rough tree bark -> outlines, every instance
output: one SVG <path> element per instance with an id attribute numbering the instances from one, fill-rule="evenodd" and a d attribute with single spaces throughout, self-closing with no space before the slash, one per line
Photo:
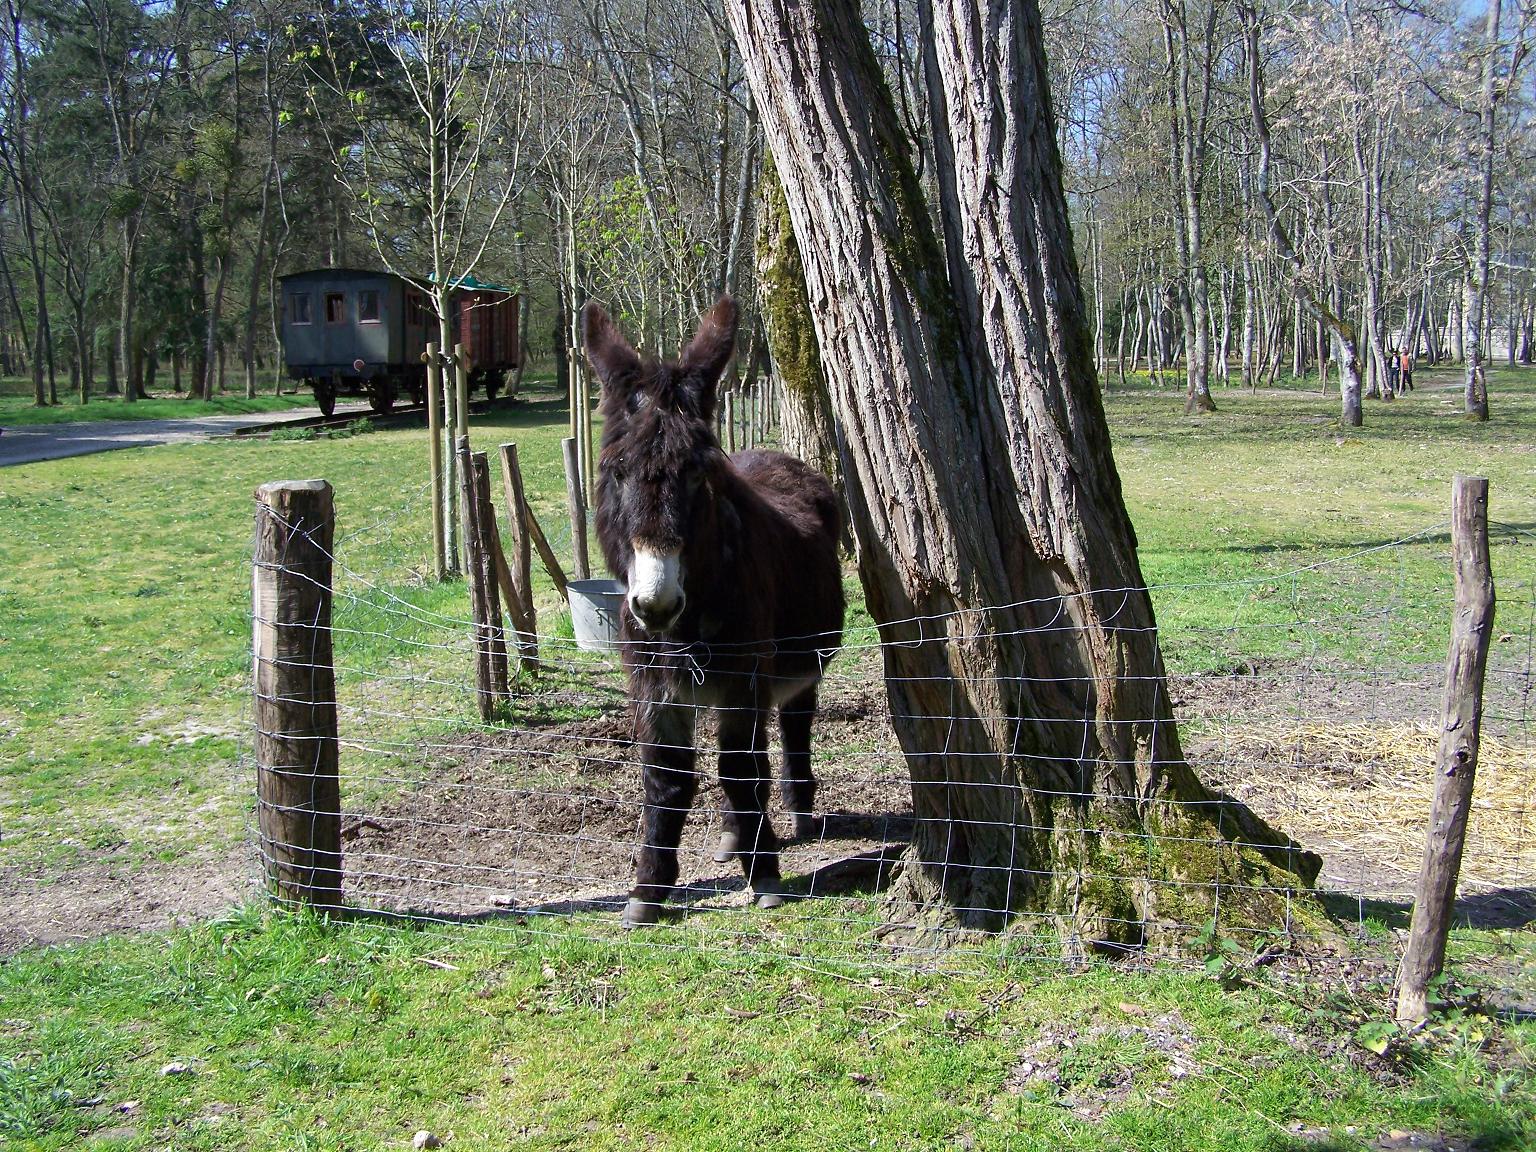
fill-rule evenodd
<path id="1" fill-rule="evenodd" d="M 841 473 L 832 411 L 819 356 L 800 252 L 790 222 L 783 188 L 771 161 L 763 167 L 757 257 L 760 306 L 773 369 L 782 393 L 781 438 L 785 449 L 819 470 L 841 491 Z"/>
<path id="2" fill-rule="evenodd" d="M 920 924 L 998 927 L 1017 914 L 1043 915 L 1061 930 L 1066 949 L 1176 944 L 1183 930 L 1210 917 L 1218 883 L 1223 918 L 1273 925 L 1284 922 L 1284 895 L 1314 875 L 1317 863 L 1237 804 L 1209 793 L 1182 759 L 1152 615 L 1110 449 L 1062 188 L 1037 7 L 1011 0 L 931 0 L 920 13 L 948 256 L 933 228 L 890 97 L 852 0 L 731 0 L 726 7 L 783 184 L 802 259 L 820 355 L 839 432 L 865 597 L 882 635 L 890 710 L 910 767 L 916 828 L 891 908 Z"/>

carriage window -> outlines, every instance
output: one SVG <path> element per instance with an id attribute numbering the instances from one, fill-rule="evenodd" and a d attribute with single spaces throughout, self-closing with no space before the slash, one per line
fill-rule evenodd
<path id="1" fill-rule="evenodd" d="M 358 296 L 358 320 L 363 323 L 381 323 L 380 302 L 380 295 L 378 290 L 360 290 Z"/>
<path id="2" fill-rule="evenodd" d="M 344 323 L 346 319 L 345 297 L 343 293 L 327 293 L 325 298 L 326 304 L 326 322 L 330 324 Z"/>
<path id="3" fill-rule="evenodd" d="M 306 293 L 297 293 L 289 296 L 290 316 L 290 323 L 297 325 L 307 325 L 312 323 L 311 296 Z"/>

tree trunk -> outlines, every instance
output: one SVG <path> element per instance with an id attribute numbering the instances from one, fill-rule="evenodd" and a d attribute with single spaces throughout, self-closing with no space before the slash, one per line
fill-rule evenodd
<path id="1" fill-rule="evenodd" d="M 1285 917 L 1283 892 L 1305 886 L 1277 864 L 1312 875 L 1316 864 L 1236 803 L 1216 800 L 1182 760 L 1151 611 L 1110 449 L 1065 203 L 1037 8 L 1005 0 L 925 2 L 920 21 L 948 254 L 935 235 L 890 95 L 852 0 L 730 0 L 726 7 L 785 189 L 789 217 L 800 246 L 817 342 L 840 432 L 865 600 L 881 631 L 892 717 L 911 770 L 916 833 L 893 900 L 923 921 L 996 928 L 1017 913 L 1043 914 L 1061 929 L 1067 952 L 1141 944 L 1169 945 L 1211 916 L 1218 882 L 1223 916 L 1272 925 Z M 1267 846 L 1269 859 L 1233 841 Z"/>
<path id="2" fill-rule="evenodd" d="M 784 399 L 781 420 L 783 448 L 826 474 L 840 493 L 843 489 L 831 404 L 822 367 L 800 253 L 790 221 L 784 191 L 772 162 L 764 164 L 758 238 L 758 278 L 761 301 L 760 310 L 766 331 L 770 356 Z"/>
<path id="3" fill-rule="evenodd" d="M 1358 427 L 1362 424 L 1361 385 L 1354 330 L 1342 317 L 1337 299 L 1330 308 L 1307 284 L 1305 270 L 1288 233 L 1279 218 L 1269 190 L 1271 141 L 1267 114 L 1265 110 L 1260 49 L 1260 25 L 1257 12 L 1249 3 L 1239 3 L 1246 36 L 1246 57 L 1251 120 L 1259 145 L 1259 164 L 1255 179 L 1255 193 L 1267 222 L 1271 244 L 1276 254 L 1291 270 L 1295 291 L 1330 332 L 1339 368 L 1341 399 L 1341 421 L 1345 426 Z"/>
<path id="4" fill-rule="evenodd" d="M 1465 412 L 1474 420 L 1487 421 L 1489 412 L 1483 341 L 1490 258 L 1491 220 L 1496 122 L 1501 0 L 1488 0 L 1482 60 L 1482 84 L 1479 104 L 1477 196 L 1475 207 L 1476 232 L 1467 287 L 1463 337 L 1465 361 L 1464 386 Z"/>

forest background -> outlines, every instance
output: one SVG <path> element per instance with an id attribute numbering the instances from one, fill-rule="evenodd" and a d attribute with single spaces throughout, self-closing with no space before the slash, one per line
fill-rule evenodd
<path id="1" fill-rule="evenodd" d="M 312 266 L 384 267 L 441 280 L 470 274 L 523 291 L 525 345 L 533 359 L 566 372 L 574 311 L 587 296 L 605 300 L 650 349 L 673 349 L 702 307 L 723 289 L 747 300 L 749 341 L 773 303 L 775 252 L 789 234 L 771 207 L 771 166 L 724 14 L 706 0 L 344 2 L 67 0 L 49 5 L 7 0 L 0 82 L 0 374 L 24 377 L 35 404 L 160 392 L 257 394 L 280 386 L 276 277 Z M 1484 364 L 1531 362 L 1536 311 L 1536 89 L 1526 59 L 1532 12 L 1506 0 L 1487 5 L 1272 1 L 1261 9 L 1220 0 L 1047 0 L 1043 13 L 1053 99 L 1100 374 L 1108 388 L 1173 375 L 1194 408 L 1212 404 L 1211 384 L 1269 385 L 1357 359 L 1363 394 L 1390 395 L 1389 357 L 1406 345 L 1421 362 L 1465 361 L 1469 411 L 1485 413 Z M 865 18 L 905 126 L 918 179 L 934 171 L 912 0 L 868 3 Z"/>

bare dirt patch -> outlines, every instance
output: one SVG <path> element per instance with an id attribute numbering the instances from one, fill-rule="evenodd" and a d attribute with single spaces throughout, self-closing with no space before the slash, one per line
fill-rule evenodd
<path id="1" fill-rule="evenodd" d="M 344 798 L 347 895 L 359 907 L 448 917 L 619 906 L 631 883 L 642 798 L 629 721 L 612 679 L 555 703 L 598 714 L 558 723 L 464 732 L 437 746 L 410 790 L 373 804 Z M 1229 673 L 1171 680 L 1186 753 L 1205 780 L 1248 805 L 1324 858 L 1323 887 L 1359 897 L 1403 900 L 1417 867 L 1431 782 L 1441 671 L 1429 667 L 1386 678 L 1251 663 Z M 851 876 L 866 888 L 880 888 L 912 826 L 905 762 L 893 736 L 874 654 L 841 657 L 825 685 L 814 739 L 823 823 L 815 838 L 785 845 L 783 871 L 813 895 Z M 215 914 L 253 892 L 254 854 L 244 849 L 227 856 L 145 865 L 105 858 L 52 876 L 0 869 L 0 952 L 167 926 Z M 1522 682 L 1491 682 L 1483 761 L 1464 864 L 1461 909 L 1476 922 L 1512 926 L 1536 922 L 1536 773 Z M 712 725 L 700 728 L 701 788 L 680 849 L 684 902 L 732 904 L 746 902 L 739 866 L 713 862 L 723 796 L 714 781 Z M 770 812 L 780 832 L 789 826 L 775 796 Z"/>
<path id="2" fill-rule="evenodd" d="M 616 712 L 544 728 L 478 734 L 452 741 L 457 761 L 425 779 L 407 796 L 344 822 L 348 899 L 368 907 L 453 916 L 476 915 L 495 910 L 564 910 L 621 905 L 632 882 L 643 798 L 627 712 Z M 785 844 L 781 860 L 785 875 L 807 876 L 842 861 L 906 839 L 912 830 L 904 763 L 890 736 L 882 699 L 867 686 L 829 695 L 818 718 L 818 752 L 840 769 L 822 774 L 817 806 L 822 817 L 816 837 Z M 715 743 L 711 722 L 700 723 L 701 786 L 680 849 L 682 899 L 745 901 L 740 866 L 711 859 L 720 836 L 723 796 L 714 778 Z M 781 835 L 791 826 L 774 791 L 769 813 Z"/>
<path id="3" fill-rule="evenodd" d="M 409 793 L 350 817 L 346 826 L 348 898 L 366 907 L 449 916 L 618 906 L 631 883 L 642 799 L 629 722 L 609 683 L 601 692 L 602 715 L 543 727 L 464 734 Z M 1301 667 L 1247 665 L 1228 674 L 1175 678 L 1171 683 L 1188 757 L 1211 785 L 1248 805 L 1324 858 L 1323 887 L 1365 898 L 1402 899 L 1411 889 L 1422 845 L 1432 776 L 1440 670 L 1414 668 L 1388 678 Z M 910 833 L 911 812 L 904 760 L 892 734 L 879 673 L 860 659 L 844 659 L 825 683 L 815 733 L 823 828 L 813 840 L 785 845 L 784 875 L 808 876 L 833 863 L 903 842 Z M 1463 872 L 1465 894 L 1496 900 L 1536 885 L 1536 765 L 1529 762 L 1520 725 L 1494 723 L 1485 734 L 1484 766 Z M 739 867 L 712 861 L 723 798 L 713 778 L 714 737 L 709 722 L 700 723 L 701 786 L 680 850 L 684 902 L 744 902 Z M 1489 715 L 1521 716 L 1516 701 L 1499 701 L 1493 684 Z M 770 812 L 780 832 L 789 826 L 775 799 Z"/>
<path id="4" fill-rule="evenodd" d="M 212 916 L 253 893 L 255 859 L 244 851 L 216 858 L 186 858 L 170 863 L 149 866 L 102 860 L 47 877 L 12 869 L 0 870 L 0 906 L 7 911 L 0 923 L 0 956 L 28 947 L 72 943 L 115 934 L 169 928 Z"/>

